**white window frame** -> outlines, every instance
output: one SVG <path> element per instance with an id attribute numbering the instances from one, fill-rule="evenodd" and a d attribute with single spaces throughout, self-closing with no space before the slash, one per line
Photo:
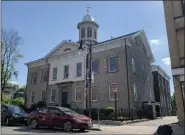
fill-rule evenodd
<path id="1" fill-rule="evenodd" d="M 138 100 L 138 93 L 136 84 L 133 84 L 133 89 L 134 97 L 134 101 L 137 102 Z"/>
<path id="2" fill-rule="evenodd" d="M 75 102 L 80 102 L 82 101 L 82 90 L 83 92 L 82 86 L 76 86 L 75 89 Z M 80 87 L 81 89 L 81 99 L 78 101 L 76 99 L 76 94 L 77 96 L 76 92 L 77 94 L 77 88 Z"/>
<path id="3" fill-rule="evenodd" d="M 96 62 L 99 60 L 92 60 L 91 63 L 91 67 L 92 65 L 91 69 L 93 69 L 93 62 L 97 61 Z M 97 72 L 96 72 L 92 70 L 94 73 L 94 74 L 98 74 L 98 69 L 97 70 Z M 100 63 L 97 63 L 97 66 L 99 66 L 98 64 Z M 99 68 L 100 67 L 96 67 L 98 68 Z"/>
<path id="4" fill-rule="evenodd" d="M 46 97 L 46 90 L 41 90 L 41 101 L 45 101 L 47 99 L 43 100 L 42 98 L 43 94 L 44 91 L 45 93 L 45 99 Z"/>
<path id="5" fill-rule="evenodd" d="M 56 103 L 56 101 L 57 90 L 51 90 L 50 101 L 50 103 Z M 53 102 L 52 99 L 52 92 L 55 91 L 56 92 L 55 95 L 55 100 Z"/>
<path id="6" fill-rule="evenodd" d="M 69 65 L 64 65 L 64 71 L 63 69 L 64 72 L 63 77 L 64 79 L 68 79 L 69 77 Z M 65 67 L 68 67 L 68 77 L 65 77 Z"/>
<path id="7" fill-rule="evenodd" d="M 115 56 L 109 56 L 108 59 L 109 72 L 112 73 L 117 71 L 117 57 Z M 110 63 L 110 58 L 111 58 L 114 57 L 116 61 L 116 66 L 115 70 L 111 71 L 109 70 L 111 69 L 110 66 L 111 68 Z"/>
<path id="8" fill-rule="evenodd" d="M 52 70 L 52 80 L 57 80 L 57 77 L 58 71 L 57 67 L 53 67 Z M 56 68 L 56 78 L 54 78 L 54 68 Z"/>
<path id="9" fill-rule="evenodd" d="M 44 81 L 44 73 L 45 71 L 47 75 L 47 69 L 43 69 L 42 72 L 42 77 L 41 75 L 42 79 L 41 77 L 42 83 L 44 83 L 48 81 Z"/>
<path id="10" fill-rule="evenodd" d="M 109 83 L 109 101 L 115 101 L 115 99 L 111 99 L 111 85 L 115 85 L 113 84 L 117 85 L 117 93 L 118 91 L 118 84 L 116 83 Z M 118 99 L 118 92 L 117 94 L 117 101 Z"/>
<path id="11" fill-rule="evenodd" d="M 35 101 L 32 102 L 32 99 L 33 93 L 35 94 L 35 92 L 33 92 L 31 92 L 30 99 L 30 104 L 33 104 Z M 35 95 L 34 96 L 34 101 L 35 99 Z"/>
<path id="12" fill-rule="evenodd" d="M 77 64 L 76 62 L 76 77 L 81 77 L 82 76 L 82 64 L 83 63 L 79 62 Z M 81 71 L 80 69 L 81 74 L 79 76 L 78 73 L 78 66 L 77 65 L 80 64 L 81 64 Z M 69 72 L 68 75 L 69 77 Z"/>
<path id="13" fill-rule="evenodd" d="M 97 85 L 92 85 L 91 92 L 91 101 L 98 101 L 98 89 Z M 96 92 L 97 96 L 96 94 L 97 99 L 95 100 L 92 99 L 92 95 L 93 87 L 96 87 L 97 93 Z"/>
<path id="14" fill-rule="evenodd" d="M 135 58 L 133 56 L 131 61 L 132 65 L 132 72 L 136 73 L 136 65 Z"/>

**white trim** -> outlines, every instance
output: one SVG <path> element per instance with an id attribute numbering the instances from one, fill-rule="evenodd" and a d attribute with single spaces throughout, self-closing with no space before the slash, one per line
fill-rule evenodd
<path id="1" fill-rule="evenodd" d="M 169 82 L 170 78 L 166 72 L 158 65 L 152 65 L 152 71 L 156 71 L 167 80 L 168 80 Z"/>
<path id="2" fill-rule="evenodd" d="M 117 86 L 117 90 L 118 88 L 118 84 L 116 83 L 109 83 L 109 101 L 115 101 L 115 99 L 111 99 L 111 89 L 110 88 L 112 84 L 116 84 Z M 117 98 L 118 100 L 118 96 L 117 94 Z"/>
<path id="3" fill-rule="evenodd" d="M 81 89 L 81 97 L 82 99 L 82 86 L 76 86 L 75 89 L 75 102 L 80 102 L 83 100 L 81 99 L 78 101 L 76 99 L 76 91 L 77 87 L 80 87 Z"/>
<path id="4" fill-rule="evenodd" d="M 91 101 L 94 101 L 92 102 L 97 101 L 98 101 L 98 99 L 94 100 L 92 100 L 92 88 L 95 87 L 96 87 L 97 91 L 96 95 L 97 93 L 97 99 L 98 97 L 98 92 L 97 85 L 92 85 L 91 90 Z"/>
<path id="5" fill-rule="evenodd" d="M 117 71 L 117 65 L 118 67 L 117 63 L 118 65 L 117 60 L 117 56 L 115 55 L 111 56 L 109 56 L 108 59 L 109 72 L 109 73 L 113 73 Z M 116 61 L 116 69 L 114 71 L 110 71 L 110 58 L 111 58 L 114 57 Z"/>
<path id="6" fill-rule="evenodd" d="M 56 100 L 57 90 L 51 90 L 50 101 L 50 103 L 56 103 Z M 56 91 L 55 96 L 55 101 L 53 102 L 51 101 L 52 97 L 52 91 Z"/>
<path id="7" fill-rule="evenodd" d="M 76 65 L 76 77 L 80 77 L 82 76 L 82 62 L 77 62 Z M 81 75 L 79 76 L 78 76 L 77 69 L 77 64 L 81 64 Z"/>
<path id="8" fill-rule="evenodd" d="M 33 101 L 32 103 L 32 99 L 33 93 L 34 93 L 36 92 L 31 92 L 30 100 L 30 104 L 33 104 L 35 102 Z M 34 94 L 34 98 L 35 100 L 35 96 Z"/>
<path id="9" fill-rule="evenodd" d="M 184 75 L 185 73 L 185 68 L 175 68 L 177 69 L 172 69 L 172 75 Z"/>

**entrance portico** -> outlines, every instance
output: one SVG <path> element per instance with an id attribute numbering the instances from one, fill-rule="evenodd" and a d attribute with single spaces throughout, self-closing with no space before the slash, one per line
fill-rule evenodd
<path id="1" fill-rule="evenodd" d="M 58 83 L 57 84 L 59 90 L 58 94 L 59 92 L 59 98 L 60 102 L 59 100 L 59 105 L 63 107 L 70 107 L 72 98 L 72 86 L 73 82 L 71 80 L 70 82 L 66 82 Z"/>

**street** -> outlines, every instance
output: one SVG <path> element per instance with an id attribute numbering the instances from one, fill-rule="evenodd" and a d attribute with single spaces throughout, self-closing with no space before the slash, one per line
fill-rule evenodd
<path id="1" fill-rule="evenodd" d="M 111 126 L 101 125 L 100 127 L 102 131 L 95 131 L 91 130 L 83 132 L 76 131 L 68 133 L 65 133 L 64 131 L 57 129 L 52 129 L 54 130 L 48 129 L 29 129 L 28 127 L 22 126 L 12 126 L 8 127 L 6 126 L 2 126 L 1 130 L 2 134 L 51 134 L 55 135 L 62 134 L 126 134 L 124 135 L 133 134 L 150 134 L 150 135 L 154 134 L 159 125 L 176 123 L 177 121 L 177 117 L 172 116 L 170 117 L 164 117 L 161 119 L 159 119 L 148 121 L 136 123 L 131 124 L 122 126 Z M 95 126 L 97 126 L 96 124 Z"/>

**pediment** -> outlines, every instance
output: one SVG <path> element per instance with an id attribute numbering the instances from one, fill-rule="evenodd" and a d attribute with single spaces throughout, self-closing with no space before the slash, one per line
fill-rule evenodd
<path id="1" fill-rule="evenodd" d="M 44 57 L 50 57 L 56 55 L 58 55 L 71 52 L 72 51 L 74 51 L 78 49 L 78 44 L 74 42 L 66 41 L 64 41 L 62 42 L 51 51 Z"/>

